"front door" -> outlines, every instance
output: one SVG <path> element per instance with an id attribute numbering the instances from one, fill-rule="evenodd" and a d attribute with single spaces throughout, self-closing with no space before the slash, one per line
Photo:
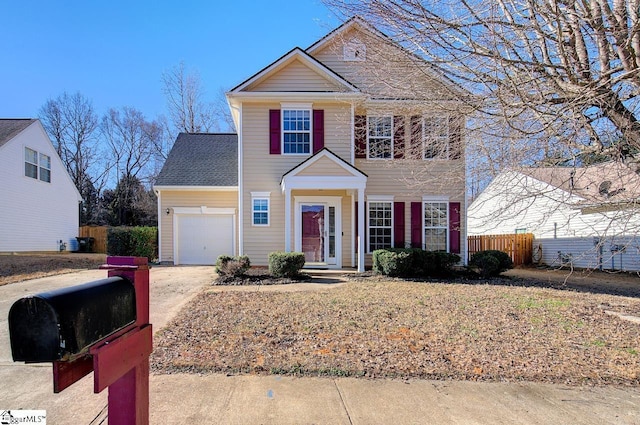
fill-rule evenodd
<path id="1" fill-rule="evenodd" d="M 305 201 L 297 202 L 296 251 L 304 253 L 307 266 L 318 266 L 327 265 L 338 266 L 338 254 L 340 250 L 341 234 L 339 216 L 339 202 L 332 199 L 324 198 L 317 201 Z"/>

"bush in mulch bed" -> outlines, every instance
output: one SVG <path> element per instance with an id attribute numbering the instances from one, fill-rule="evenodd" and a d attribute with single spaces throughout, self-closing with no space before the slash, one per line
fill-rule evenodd
<path id="1" fill-rule="evenodd" d="M 301 273 L 293 277 L 277 277 L 270 274 L 267 268 L 259 267 L 252 267 L 240 275 L 230 275 L 220 276 L 213 281 L 212 285 L 227 285 L 231 286 L 252 285 L 270 285 L 289 284 L 311 281 L 311 276 L 307 274 Z"/>

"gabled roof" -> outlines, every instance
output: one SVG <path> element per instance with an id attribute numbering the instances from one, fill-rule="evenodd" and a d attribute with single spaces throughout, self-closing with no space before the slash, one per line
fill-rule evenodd
<path id="1" fill-rule="evenodd" d="M 2 146 L 36 121 L 36 119 L 0 119 L 0 147 Z"/>
<path id="2" fill-rule="evenodd" d="M 359 92 L 358 88 L 329 68 L 303 50 L 298 47 L 296 47 L 237 86 L 231 89 L 229 93 L 237 93 L 243 91 L 253 84 L 267 78 L 283 66 L 296 59 L 300 61 L 306 66 L 325 78 L 333 82 L 339 86 L 344 87 L 347 92 Z"/>
<path id="3" fill-rule="evenodd" d="M 288 176 L 294 176 L 318 161 L 323 158 L 327 157 L 351 175 L 361 177 L 367 177 L 367 174 L 366 174 L 334 153 L 329 149 L 325 147 L 290 170 L 283 174 L 281 181 Z"/>
<path id="4" fill-rule="evenodd" d="M 191 187 L 195 186 L 210 187 L 232 187 L 238 185 L 238 139 L 236 134 L 226 133 L 198 133 L 192 134 L 180 133 L 177 138 L 158 177 L 154 186 L 186 186 Z"/>
<path id="5" fill-rule="evenodd" d="M 524 174 L 555 187 L 579 196 L 589 203 L 608 203 L 636 199 L 640 197 L 640 176 L 625 164 L 614 161 L 584 167 L 540 167 L 522 168 L 518 170 Z"/>

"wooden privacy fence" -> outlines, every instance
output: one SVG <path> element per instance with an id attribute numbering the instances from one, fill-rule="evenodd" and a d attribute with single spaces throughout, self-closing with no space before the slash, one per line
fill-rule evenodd
<path id="1" fill-rule="evenodd" d="M 468 236 L 468 247 L 469 259 L 474 253 L 485 250 L 498 250 L 509 254 L 515 266 L 522 265 L 527 265 L 532 263 L 533 242 L 534 235 L 530 233 L 525 234 L 491 235 Z"/>
<path id="2" fill-rule="evenodd" d="M 107 253 L 107 236 L 108 226 L 81 226 L 79 229 L 79 237 L 83 237 L 87 238 L 89 237 L 94 238 L 93 244 L 91 252 L 100 253 Z"/>

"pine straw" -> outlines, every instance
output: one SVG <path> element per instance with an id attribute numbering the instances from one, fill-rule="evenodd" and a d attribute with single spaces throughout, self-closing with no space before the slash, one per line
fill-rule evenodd
<path id="1" fill-rule="evenodd" d="M 605 309 L 632 314 L 640 314 L 640 299 L 619 296 L 586 294 L 547 288 L 519 287 L 486 284 L 464 285 L 460 284 L 365 280 L 351 282 L 341 287 L 328 290 L 295 292 L 249 291 L 207 291 L 200 294 L 157 336 L 151 360 L 154 372 L 282 374 L 302 376 L 346 376 L 376 378 L 414 378 L 501 381 L 530 381 L 584 385 L 618 384 L 640 385 L 640 325 L 606 314 Z"/>

